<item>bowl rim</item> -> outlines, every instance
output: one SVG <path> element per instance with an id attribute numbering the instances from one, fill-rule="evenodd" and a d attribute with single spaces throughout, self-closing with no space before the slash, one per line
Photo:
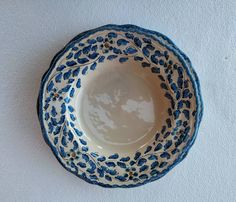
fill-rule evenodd
<path id="1" fill-rule="evenodd" d="M 103 187 L 114 188 L 130 188 L 140 186 L 145 184 L 159 179 L 165 175 L 173 168 L 183 160 L 187 155 L 190 149 L 194 143 L 198 132 L 204 109 L 201 91 L 200 88 L 200 83 L 197 75 L 194 69 L 190 60 L 170 39 L 164 35 L 156 31 L 151 30 L 147 29 L 131 24 L 118 25 L 116 24 L 108 24 L 103 26 L 80 33 L 67 43 L 53 58 L 48 69 L 43 75 L 41 81 L 37 103 L 37 112 L 41 128 L 43 135 L 45 141 L 51 149 L 54 155 L 59 162 L 65 169 L 74 174 L 78 177 L 82 179 L 91 184 L 95 184 Z M 144 33 L 149 35 L 153 35 L 161 38 L 169 43 L 169 45 L 161 43 L 164 47 L 170 50 L 176 55 L 183 65 L 184 68 L 188 73 L 192 83 L 196 98 L 196 105 L 197 109 L 195 125 L 195 129 L 189 143 L 187 143 L 180 155 L 175 160 L 173 164 L 169 166 L 158 176 L 154 176 L 141 182 L 134 184 L 124 185 L 112 184 L 105 184 L 97 181 L 93 181 L 88 178 L 78 174 L 77 172 L 73 171 L 64 165 L 58 155 L 58 152 L 55 148 L 50 142 L 46 131 L 44 126 L 43 119 L 42 101 L 43 95 L 44 84 L 46 83 L 47 79 L 51 72 L 54 68 L 54 66 L 60 57 L 77 41 L 87 37 L 92 34 L 104 30 L 127 31 L 131 31 L 140 33 Z M 156 38 L 155 40 L 159 42 Z"/>

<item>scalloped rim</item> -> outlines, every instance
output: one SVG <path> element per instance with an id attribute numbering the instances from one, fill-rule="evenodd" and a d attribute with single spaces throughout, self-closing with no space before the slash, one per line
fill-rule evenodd
<path id="1" fill-rule="evenodd" d="M 51 62 L 48 70 L 44 73 L 42 77 L 41 82 L 37 104 L 37 111 L 40 124 L 44 139 L 51 149 L 53 153 L 59 162 L 65 169 L 74 174 L 78 177 L 82 179 L 91 184 L 93 184 L 108 188 L 130 188 L 140 186 L 145 184 L 159 179 L 165 175 L 186 157 L 188 153 L 190 148 L 191 148 L 195 141 L 202 117 L 203 113 L 203 104 L 201 92 L 200 87 L 200 83 L 197 75 L 192 65 L 190 60 L 170 39 L 164 35 L 158 32 L 151 30 L 145 29 L 135 25 L 129 24 L 121 25 L 109 24 L 100 27 L 83 32 L 74 37 L 70 42 L 66 44 L 64 48 L 57 53 L 53 58 Z M 197 108 L 197 114 L 195 124 L 195 130 L 192 137 L 189 142 L 183 150 L 182 154 L 176 159 L 172 165 L 171 165 L 163 172 L 161 176 L 155 177 L 148 179 L 141 183 L 134 184 L 128 185 L 116 185 L 104 184 L 96 181 L 92 181 L 85 177 L 80 176 L 80 175 L 64 166 L 64 165 L 58 157 L 58 153 L 54 146 L 49 142 L 48 137 L 46 131 L 44 127 L 42 113 L 43 115 L 42 106 L 42 102 L 44 85 L 55 64 L 59 58 L 63 55 L 66 50 L 71 47 L 75 41 L 86 37 L 96 32 L 102 30 L 131 31 L 143 33 L 150 35 L 154 35 L 162 38 L 168 42 L 171 46 L 165 44 L 161 44 L 172 51 L 179 59 L 183 65 L 190 77 L 195 92 Z M 186 60 L 189 64 L 189 67 L 186 66 Z"/>

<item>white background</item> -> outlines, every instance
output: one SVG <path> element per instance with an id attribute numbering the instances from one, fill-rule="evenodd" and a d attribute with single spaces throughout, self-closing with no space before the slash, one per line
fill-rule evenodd
<path id="1" fill-rule="evenodd" d="M 207 1 L 203 0 L 193 1 L 122 0 L 116 1 L 90 1 L 86 0 L 74 1 L 2 1 L 0 3 L 0 201 L 20 201 L 24 202 L 33 201 L 73 201 L 90 202 L 125 201 L 160 202 L 164 201 L 187 202 L 217 201 L 231 202 L 236 201 L 236 79 L 236 1 L 224 0 Z M 42 137 L 36 113 L 36 102 L 41 76 L 46 71 L 53 56 L 58 51 L 73 37 L 83 31 L 109 23 L 123 24 L 130 23 L 158 31 L 168 36 L 190 57 L 200 79 L 205 109 L 203 119 L 196 142 L 185 160 L 160 180 L 137 188 L 125 189 L 107 189 L 88 184 L 65 170 L 57 161 L 44 141 Z"/>

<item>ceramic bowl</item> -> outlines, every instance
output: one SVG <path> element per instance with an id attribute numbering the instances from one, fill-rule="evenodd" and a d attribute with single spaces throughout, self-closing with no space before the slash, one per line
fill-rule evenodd
<path id="1" fill-rule="evenodd" d="M 38 110 L 40 123 L 45 140 L 61 164 L 69 171 L 88 182 L 106 187 L 135 187 L 156 180 L 163 176 L 186 156 L 196 137 L 198 128 L 201 120 L 203 108 L 198 78 L 187 56 L 174 45 L 172 41 L 162 34 L 132 25 L 107 25 L 80 34 L 70 41 L 53 59 L 49 69 L 42 78 L 38 102 Z"/>

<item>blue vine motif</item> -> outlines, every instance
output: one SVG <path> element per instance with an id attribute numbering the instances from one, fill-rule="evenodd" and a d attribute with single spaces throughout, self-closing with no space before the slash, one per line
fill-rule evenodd
<path id="1" fill-rule="evenodd" d="M 131 187 L 140 185 L 160 178 L 187 155 L 187 151 L 193 143 L 202 115 L 202 104 L 198 80 L 189 60 L 182 52 L 178 50 L 172 42 L 164 36 L 158 33 L 150 31 L 131 25 L 118 26 L 114 25 L 108 25 L 77 36 L 55 57 L 50 69 L 47 73 L 43 80 L 39 99 L 40 103 L 39 110 L 39 115 L 43 131 L 47 142 L 51 147 L 58 159 L 65 168 L 82 178 L 91 183 L 107 187 Z M 169 103 L 168 113 L 169 117 L 166 119 L 161 131 L 157 133 L 146 147 L 137 151 L 131 156 L 121 156 L 116 153 L 109 156 L 103 156 L 93 151 L 91 151 L 82 130 L 75 127 L 75 122 L 78 118 L 71 102 L 83 84 L 81 82 L 81 76 L 85 76 L 89 73 L 95 71 L 99 64 L 109 61 L 117 61 L 121 64 L 131 60 L 141 64 L 141 68 L 149 68 L 151 73 L 156 75 L 161 82 L 160 87 L 164 91 L 165 97 Z M 93 33 L 93 38 L 89 37 Z"/>

